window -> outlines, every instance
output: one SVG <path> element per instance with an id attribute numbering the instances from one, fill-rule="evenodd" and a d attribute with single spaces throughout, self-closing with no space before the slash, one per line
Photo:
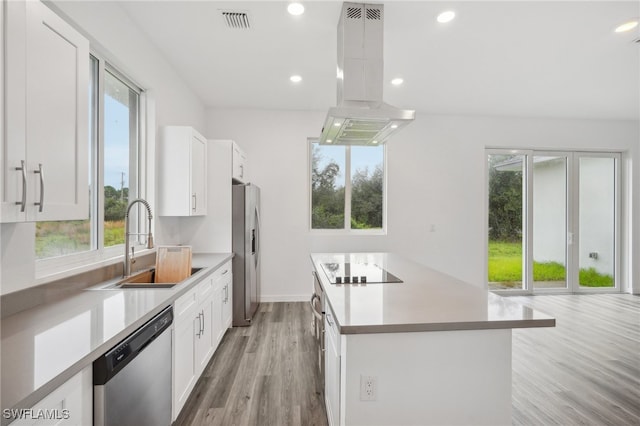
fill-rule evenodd
<path id="1" fill-rule="evenodd" d="M 114 69 L 102 59 L 92 55 L 89 60 L 91 64 L 89 99 L 90 111 L 89 159 L 90 219 L 78 221 L 37 222 L 36 227 L 36 257 L 40 260 L 51 260 L 64 256 L 67 260 L 71 254 L 81 257 L 93 251 L 103 253 L 104 249 L 124 244 L 124 217 L 128 201 L 138 196 L 139 170 L 140 108 L 141 90 Z M 134 230 L 137 223 L 132 223 Z"/>
<path id="2" fill-rule="evenodd" d="M 618 275 L 619 205 L 620 201 L 618 183 L 620 155 L 615 153 L 497 150 L 487 150 L 488 240 L 488 285 L 490 290 L 549 293 L 556 292 L 593 292 L 619 290 Z"/>
<path id="3" fill-rule="evenodd" d="M 385 227 L 385 146 L 341 146 L 323 145 L 311 140 L 310 156 L 311 210 L 311 229 L 316 230 L 373 231 L 383 231 Z"/>

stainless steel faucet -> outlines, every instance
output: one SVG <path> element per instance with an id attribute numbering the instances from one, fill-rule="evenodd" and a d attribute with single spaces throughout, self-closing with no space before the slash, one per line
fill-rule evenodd
<path id="1" fill-rule="evenodd" d="M 149 249 L 153 248 L 153 238 L 151 230 L 152 228 L 152 213 L 148 202 L 141 197 L 130 202 L 126 211 L 125 218 L 125 244 L 124 267 L 124 277 L 128 277 L 131 273 L 131 264 L 135 262 L 134 256 L 135 248 L 131 246 L 131 257 L 129 257 L 130 245 L 130 241 L 129 237 L 132 235 L 147 235 L 147 248 Z M 148 231 L 146 234 L 142 233 L 129 233 L 129 214 L 132 206 L 137 203 L 141 203 L 146 207 L 148 215 Z"/>

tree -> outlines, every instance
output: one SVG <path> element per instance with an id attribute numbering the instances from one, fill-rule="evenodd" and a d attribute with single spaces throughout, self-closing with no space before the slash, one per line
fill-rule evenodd
<path id="1" fill-rule="evenodd" d="M 322 158 L 318 148 L 314 146 L 312 153 L 312 228 L 317 229 L 339 229 L 344 227 L 344 187 L 336 187 L 336 180 L 340 172 L 340 168 L 338 164 L 334 162 L 330 162 L 321 169 L 320 164 Z"/>
<path id="2" fill-rule="evenodd" d="M 494 166 L 512 157 L 490 155 L 489 174 L 489 238 L 493 240 L 513 242 L 521 240 L 522 231 L 522 211 L 523 207 L 522 172 L 519 170 L 499 170 Z"/>
<path id="3" fill-rule="evenodd" d="M 351 224 L 353 229 L 359 229 L 382 228 L 383 198 L 383 190 L 384 176 L 381 164 L 377 165 L 370 177 L 368 168 L 357 170 L 352 179 L 352 201 Z"/>

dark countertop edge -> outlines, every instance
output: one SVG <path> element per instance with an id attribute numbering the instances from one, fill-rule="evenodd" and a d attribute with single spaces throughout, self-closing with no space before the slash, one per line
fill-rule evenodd
<path id="1" fill-rule="evenodd" d="M 344 335 L 363 334 L 376 334 L 393 333 L 416 332 L 458 331 L 470 330 L 473 331 L 506 329 L 529 328 L 555 327 L 556 323 L 555 317 L 548 319 L 513 320 L 509 321 L 481 321 L 459 322 L 428 323 L 410 324 L 367 325 L 361 325 L 341 326 L 338 322 L 338 327 L 339 333 Z"/>
<path id="2" fill-rule="evenodd" d="M 196 268 L 205 263 L 195 259 L 197 257 L 203 257 L 209 255 L 221 255 L 225 257 L 216 264 L 209 266 L 201 266 L 204 268 L 210 268 L 202 274 L 198 274 L 193 281 L 185 283 L 177 292 L 142 316 L 137 320 L 109 339 L 76 362 L 55 377 L 44 384 L 24 398 L 10 407 L 2 407 L 2 409 L 29 409 L 92 363 L 99 357 L 147 322 L 164 309 L 172 304 L 179 298 L 200 282 L 211 275 L 223 265 L 234 257 L 234 253 L 194 253 L 194 260 L 193 264 Z M 2 426 L 6 425 L 8 420 L 3 417 L 1 422 Z"/>

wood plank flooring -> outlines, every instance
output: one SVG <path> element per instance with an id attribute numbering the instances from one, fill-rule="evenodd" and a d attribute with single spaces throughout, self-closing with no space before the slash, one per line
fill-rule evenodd
<path id="1" fill-rule="evenodd" d="M 308 303 L 262 303 L 251 327 L 233 327 L 226 334 L 174 425 L 179 426 L 222 425 L 258 425 L 262 426 L 311 425 L 326 426 L 327 422 L 322 390 L 316 367 L 317 355 L 311 325 L 311 311 Z"/>
<path id="2" fill-rule="evenodd" d="M 599 294 L 595 295 L 563 295 L 519 297 L 513 299 L 556 317 L 558 326 L 551 328 L 513 330 L 513 425 L 640 425 L 640 296 Z M 228 331 L 174 426 L 227 425 L 327 425 L 320 381 L 315 370 L 316 357 L 311 328 L 311 313 L 307 303 L 266 303 L 261 305 L 252 327 L 232 329 Z"/>
<path id="3" fill-rule="evenodd" d="M 562 295 L 514 297 L 519 302 L 556 317 L 556 327 L 543 329 L 522 329 L 513 331 L 513 423 L 517 425 L 640 425 L 640 296 L 621 294 L 599 294 L 595 295 Z"/>

